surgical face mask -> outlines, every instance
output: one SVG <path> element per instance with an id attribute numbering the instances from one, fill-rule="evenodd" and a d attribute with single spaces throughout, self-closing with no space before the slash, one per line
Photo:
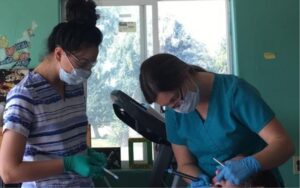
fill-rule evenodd
<path id="1" fill-rule="evenodd" d="M 175 111 L 179 113 L 188 113 L 192 112 L 196 108 L 199 103 L 200 99 L 200 92 L 198 86 L 196 86 L 196 90 L 195 92 L 191 91 L 187 91 L 187 93 L 185 95 L 183 100 L 181 100 L 179 105 L 177 106 L 179 107 L 174 108 Z"/>
<path id="2" fill-rule="evenodd" d="M 73 68 L 72 72 L 70 73 L 67 72 L 61 67 L 59 71 L 59 75 L 60 79 L 61 80 L 71 85 L 77 85 L 82 83 L 87 80 L 90 76 L 91 75 L 91 71 L 90 70 L 86 70 Z"/>

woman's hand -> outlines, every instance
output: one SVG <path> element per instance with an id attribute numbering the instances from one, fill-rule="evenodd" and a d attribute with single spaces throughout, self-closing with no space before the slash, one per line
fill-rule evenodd
<path id="1" fill-rule="evenodd" d="M 261 165 L 254 157 L 250 156 L 244 158 L 240 160 L 230 160 L 225 162 L 225 167 L 219 167 L 217 168 L 221 170 L 220 171 L 216 177 L 217 181 L 219 182 L 223 180 L 228 181 L 235 185 L 238 185 L 244 182 L 252 175 L 260 171 L 261 169 Z"/>
<path id="2" fill-rule="evenodd" d="M 64 161 L 64 167 L 65 171 L 72 171 L 77 173 L 82 176 L 87 177 L 97 177 L 101 176 L 103 172 L 103 168 L 106 164 L 106 158 L 103 153 L 99 153 L 91 149 L 88 149 L 87 154 L 77 155 L 65 157 L 63 161 Z"/>
<path id="3" fill-rule="evenodd" d="M 208 188 L 210 185 L 210 180 L 208 176 L 201 173 L 198 175 L 198 179 L 200 180 L 196 181 L 193 181 L 191 184 L 191 188 Z"/>

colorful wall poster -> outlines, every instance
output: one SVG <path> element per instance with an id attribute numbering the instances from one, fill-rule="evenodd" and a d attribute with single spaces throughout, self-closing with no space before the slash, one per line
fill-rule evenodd
<path id="1" fill-rule="evenodd" d="M 37 66 L 46 54 L 47 39 L 53 28 L 60 20 L 60 0 L 28 0 L 24 1 L 16 0 L 1 0 L 0 3 L 0 69 L 16 69 L 33 68 Z"/>

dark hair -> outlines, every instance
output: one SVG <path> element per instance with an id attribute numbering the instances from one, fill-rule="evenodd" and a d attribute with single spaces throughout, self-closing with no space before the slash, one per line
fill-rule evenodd
<path id="1" fill-rule="evenodd" d="M 189 74 L 193 75 L 198 72 L 204 72 L 205 70 L 198 66 L 188 64 L 184 62 L 175 56 L 167 53 L 161 53 L 163 54 L 158 54 L 151 57 L 145 60 L 142 64 L 140 70 L 139 80 L 140 82 L 140 86 L 145 98 L 148 103 L 153 103 L 156 99 L 159 91 L 160 92 L 173 91 L 179 89 L 183 84 Z"/>
<path id="2" fill-rule="evenodd" d="M 66 17 L 67 21 L 77 20 L 81 20 L 83 22 L 88 23 L 92 25 L 96 25 L 97 18 L 98 20 L 100 15 L 96 14 L 96 5 L 94 1 L 90 0 L 68 0 L 67 4 L 66 5 Z"/>
<path id="3" fill-rule="evenodd" d="M 271 170 L 264 170 L 266 171 L 261 171 L 251 176 L 244 184 L 245 187 L 281 187 L 280 183 L 279 182 L 275 177 Z"/>
<path id="4" fill-rule="evenodd" d="M 98 17 L 95 10 L 95 6 L 96 6 L 94 2 L 90 0 L 87 1 L 83 0 L 69 0 L 67 3 L 67 18 L 68 22 L 60 23 L 54 27 L 48 39 L 48 53 L 52 53 L 57 46 L 59 46 L 66 50 L 71 52 L 75 51 L 94 46 L 98 47 L 102 41 L 103 37 L 102 33 L 95 25 Z"/>

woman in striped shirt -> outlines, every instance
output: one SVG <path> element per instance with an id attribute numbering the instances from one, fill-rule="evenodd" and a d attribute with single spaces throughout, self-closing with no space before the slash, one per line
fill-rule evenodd
<path id="1" fill-rule="evenodd" d="M 101 176 L 103 167 L 106 162 L 105 155 L 87 149 L 86 140 L 86 128 L 87 124 L 86 105 L 83 84 L 91 74 L 91 69 L 95 64 L 98 53 L 98 47 L 102 41 L 102 33 L 95 25 L 97 18 L 94 1 L 72 0 L 67 3 L 67 16 L 68 22 L 60 23 L 54 27 L 48 39 L 48 53 L 39 65 L 31 72 L 17 85 L 10 91 L 7 97 L 4 115 L 3 139 L 0 154 L 0 169 L 1 177 L 5 183 L 22 183 L 22 187 L 90 187 L 94 185 L 91 178 Z"/>

